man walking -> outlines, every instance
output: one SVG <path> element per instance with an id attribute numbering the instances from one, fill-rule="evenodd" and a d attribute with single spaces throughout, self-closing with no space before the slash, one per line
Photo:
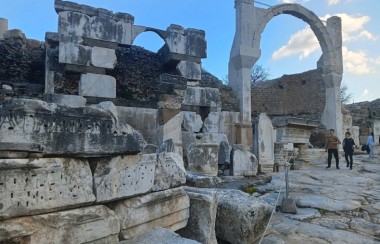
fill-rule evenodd
<path id="1" fill-rule="evenodd" d="M 334 155 L 334 156 L 336 163 L 336 169 L 339 169 L 339 165 L 338 148 L 338 144 L 341 144 L 341 142 L 337 136 L 336 137 L 334 129 L 330 129 L 329 134 L 327 137 L 325 146 L 328 153 L 328 164 L 326 168 L 330 168 L 331 166 L 332 155 Z"/>
<path id="2" fill-rule="evenodd" d="M 345 138 L 343 141 L 343 149 L 345 153 L 345 158 L 347 165 L 348 168 L 349 166 L 351 171 L 352 170 L 353 160 L 353 154 L 355 146 L 355 142 L 354 141 L 351 137 L 351 133 L 350 132 L 346 132 L 345 134 Z"/>

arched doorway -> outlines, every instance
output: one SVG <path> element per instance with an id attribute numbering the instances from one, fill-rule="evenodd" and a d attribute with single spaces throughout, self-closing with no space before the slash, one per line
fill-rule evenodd
<path id="1" fill-rule="evenodd" d="M 269 21 L 276 16 L 282 14 L 288 14 L 300 19 L 309 24 L 320 44 L 322 51 L 322 55 L 317 63 L 317 67 L 321 70 L 326 89 L 326 100 L 321 122 L 328 128 L 334 128 L 337 132 L 339 136 L 342 132 L 342 120 L 340 99 L 339 94 L 343 71 L 342 60 L 342 49 L 341 22 L 339 17 L 332 17 L 327 20 L 326 25 L 311 11 L 298 4 L 281 4 L 265 9 L 255 7 L 253 1 L 243 0 L 235 0 L 236 18 L 236 30 L 230 55 L 229 68 L 229 82 L 239 102 L 241 114 L 241 119 L 242 123 L 247 125 L 251 123 L 251 95 L 250 72 L 251 68 L 261 56 L 260 44 L 262 32 Z"/>

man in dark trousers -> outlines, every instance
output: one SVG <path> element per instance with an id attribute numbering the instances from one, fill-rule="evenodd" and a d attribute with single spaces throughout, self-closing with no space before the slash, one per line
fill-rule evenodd
<path id="1" fill-rule="evenodd" d="M 336 163 L 336 169 L 339 169 L 339 163 L 338 148 L 338 144 L 341 144 L 341 142 L 337 136 L 336 137 L 334 129 L 330 129 L 329 134 L 327 137 L 325 146 L 328 153 L 328 166 L 325 168 L 330 168 L 331 166 L 332 155 L 333 153 Z"/>
<path id="2" fill-rule="evenodd" d="M 343 149 L 345 153 L 345 159 L 347 163 L 347 167 L 350 167 L 350 170 L 352 170 L 353 159 L 353 155 L 355 144 L 354 140 L 351 138 L 351 134 L 350 132 L 346 132 L 345 134 L 345 138 L 343 141 Z"/>

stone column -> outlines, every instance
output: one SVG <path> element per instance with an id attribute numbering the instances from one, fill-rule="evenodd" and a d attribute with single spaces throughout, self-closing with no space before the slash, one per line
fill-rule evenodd
<path id="1" fill-rule="evenodd" d="M 333 46 L 329 53 L 324 53 L 321 59 L 318 63 L 318 67 L 322 68 L 323 72 L 322 77 L 324 81 L 326 89 L 326 102 L 324 110 L 322 116 L 321 120 L 324 125 L 329 129 L 334 129 L 338 137 L 342 140 L 341 136 L 343 136 L 343 120 L 341 110 L 340 91 L 340 87 L 342 79 L 343 70 L 342 47 L 342 29 L 341 20 L 339 17 L 333 16 L 327 20 L 326 25 L 328 32 L 332 42 Z"/>
<path id="2" fill-rule="evenodd" d="M 279 167 L 281 163 L 284 159 L 283 154 L 284 144 L 282 143 L 275 142 L 274 145 L 274 163 L 273 172 L 279 172 Z"/>
<path id="3" fill-rule="evenodd" d="M 3 37 L 5 32 L 8 31 L 8 20 L 3 18 L 0 18 L 0 40 L 4 39 Z"/>
<path id="4" fill-rule="evenodd" d="M 248 135 L 252 132 L 251 117 L 251 83 L 250 78 L 251 68 L 260 56 L 260 50 L 253 48 L 253 40 L 254 24 L 252 20 L 254 19 L 254 9 L 253 2 L 249 0 L 235 0 L 236 18 L 236 29 L 233 43 L 230 54 L 228 79 L 235 96 L 239 102 L 240 112 L 240 123 L 243 125 L 238 129 L 239 137 L 239 142 L 248 148 L 252 145 L 252 140 Z"/>
<path id="5" fill-rule="evenodd" d="M 306 144 L 298 144 L 297 146 L 299 150 L 298 153 L 297 160 L 307 162 L 311 161 L 310 160 L 310 159 L 307 154 L 308 145 Z"/>

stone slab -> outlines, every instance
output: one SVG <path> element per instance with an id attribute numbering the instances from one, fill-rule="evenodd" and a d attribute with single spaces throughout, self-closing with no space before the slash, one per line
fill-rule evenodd
<path id="1" fill-rule="evenodd" d="M 202 133 L 182 132 L 183 144 L 184 157 L 185 163 L 187 170 L 195 174 L 207 176 L 217 176 L 218 172 L 218 166 L 219 146 L 222 141 L 227 141 L 227 138 L 225 134 L 215 133 Z"/>
<path id="2" fill-rule="evenodd" d="M 32 244 L 51 243 L 104 243 L 109 244 L 118 242 L 118 234 L 120 229 L 119 220 L 111 210 L 103 205 L 94 206 L 65 211 L 12 219 L 0 222 L 0 242 L 5 243 L 28 243 Z M 26 242 L 20 242 L 21 239 Z"/>
<path id="3" fill-rule="evenodd" d="M 185 131 L 192 132 L 196 132 L 194 133 L 200 132 L 201 129 L 203 125 L 203 122 L 200 115 L 194 112 L 189 112 L 185 111 L 184 113 L 183 111 L 183 122 L 182 126 Z"/>
<path id="4" fill-rule="evenodd" d="M 186 171 L 184 167 L 184 164 L 182 156 L 176 153 L 170 152 L 168 153 L 161 153 L 157 155 L 157 160 L 154 179 L 154 184 L 153 191 L 160 191 L 165 190 L 171 188 L 180 186 L 186 183 Z"/>
<path id="5" fill-rule="evenodd" d="M 114 77 L 106 75 L 94 74 L 88 73 L 86 74 L 82 74 L 81 77 L 79 84 L 79 95 L 82 96 L 107 97 L 105 98 L 116 98 L 116 80 Z"/>
<path id="6" fill-rule="evenodd" d="M 112 69 L 114 68 L 117 62 L 117 60 L 116 53 L 114 49 L 105 48 L 101 47 L 95 47 L 97 46 L 93 47 L 92 46 L 91 59 L 91 63 L 93 66 L 105 68 Z"/>
<path id="7" fill-rule="evenodd" d="M 177 231 L 181 236 L 198 241 L 205 244 L 217 244 L 216 236 L 215 231 L 215 224 L 217 209 L 217 202 L 216 193 L 214 190 L 194 188 L 190 187 L 184 187 L 190 199 L 190 217 L 188 223 L 186 227 Z"/>
<path id="8" fill-rule="evenodd" d="M 207 115 L 209 116 L 204 120 L 202 131 L 202 132 L 209 133 L 221 133 L 223 132 L 219 129 L 220 125 L 220 120 L 221 116 L 219 116 L 219 113 L 215 112 L 211 112 Z"/>
<path id="9" fill-rule="evenodd" d="M 144 232 L 143 233 L 136 236 L 131 240 L 126 241 L 122 241 L 118 244 L 149 244 L 153 243 L 170 244 L 198 244 L 200 243 L 196 241 L 183 238 L 179 235 L 165 228 L 157 227 L 152 229 L 151 229 Z"/>
<path id="10" fill-rule="evenodd" d="M 85 46 L 77 43 L 71 42 L 60 42 L 59 45 L 59 57 L 58 59 L 59 63 L 75 64 L 78 65 L 88 66 L 90 65 L 91 57 L 91 47 Z"/>
<path id="11" fill-rule="evenodd" d="M 106 158 L 92 159 L 90 163 L 96 167 L 94 174 L 94 189 L 96 196 L 96 201 L 99 202 L 111 201 L 140 194 L 150 192 L 154 185 L 155 174 L 156 156 L 155 154 L 143 154 L 141 155 L 120 156 L 111 158 Z"/>
<path id="12" fill-rule="evenodd" d="M 177 66 L 177 69 L 181 75 L 189 79 L 190 80 L 194 80 L 198 81 L 201 80 L 201 67 L 200 63 L 184 61 L 180 61 Z"/>
<path id="13" fill-rule="evenodd" d="M 141 152 L 146 143 L 141 134 L 130 126 L 124 123 L 117 123 L 117 119 L 109 110 L 98 107 L 88 107 L 72 108 L 44 102 L 40 100 L 20 99 L 6 100 L 0 102 L 0 136 L 1 140 L 0 147 L 0 151 L 18 151 L 41 152 L 45 155 L 73 155 L 86 157 L 93 156 L 120 154 L 136 154 Z"/>
<path id="14" fill-rule="evenodd" d="M 168 227 L 186 221 L 185 225 L 179 228 L 186 226 L 188 217 L 190 203 L 189 202 L 189 198 L 183 188 L 173 188 L 168 190 L 150 193 L 145 195 L 135 197 L 117 202 L 111 207 L 119 218 L 121 222 L 121 233 L 122 239 L 130 239 L 134 236 L 147 230 L 154 227 Z"/>
<path id="15" fill-rule="evenodd" d="M 121 44 L 132 45 L 132 31 L 133 17 L 121 19 L 117 17 L 122 15 L 118 15 L 104 9 L 100 12 L 109 12 L 104 15 L 89 15 L 88 11 L 82 11 L 85 9 L 92 8 L 84 5 L 78 5 L 81 12 L 76 12 L 79 10 L 64 10 L 65 8 L 59 11 L 58 28 L 58 33 L 65 35 L 73 35 L 112 42 L 116 42 Z M 99 9 L 89 12 L 99 12 Z M 72 21 L 74 19 L 77 21 Z"/>
<path id="16" fill-rule="evenodd" d="M 84 107 L 86 104 L 87 99 L 81 96 L 72 95 L 54 94 L 44 94 L 44 101 L 46 101 L 48 103 L 53 103 L 64 106 L 73 107 L 73 108 Z"/>
<path id="17" fill-rule="evenodd" d="M 248 194 L 238 190 L 222 190 L 217 192 L 218 202 L 218 207 L 216 221 L 216 234 L 218 239 L 226 241 L 233 244 L 243 243 L 247 244 L 256 242 L 261 237 L 270 218 L 272 210 L 272 206 L 254 197 L 248 195 Z M 231 224 L 233 223 L 240 223 L 238 224 Z"/>
<path id="18" fill-rule="evenodd" d="M 89 204 L 95 201 L 95 197 L 92 190 L 93 186 L 90 166 L 86 160 L 63 158 L 42 158 L 38 159 L 0 159 L 0 219 L 5 219 L 48 212 L 61 209 L 70 208 L 77 206 Z"/>
<path id="19" fill-rule="evenodd" d="M 183 105 L 192 106 L 213 107 L 221 107 L 221 101 L 220 96 L 219 89 L 215 88 L 211 88 L 191 87 L 187 87 L 183 102 L 182 103 Z"/>
<path id="20" fill-rule="evenodd" d="M 185 227 L 187 225 L 189 217 L 189 209 L 185 209 L 170 214 L 162 217 L 158 219 L 155 219 L 146 223 L 123 230 L 122 229 L 120 233 L 121 239 L 129 239 L 129 238 L 155 227 L 161 227 L 166 228 L 173 231 L 176 231 L 180 229 Z"/>
<path id="21" fill-rule="evenodd" d="M 237 176 L 253 176 L 257 174 L 258 170 L 258 162 L 255 155 L 246 150 L 245 150 L 243 145 L 238 145 L 234 144 L 232 147 L 231 156 L 231 160 L 230 175 Z"/>

